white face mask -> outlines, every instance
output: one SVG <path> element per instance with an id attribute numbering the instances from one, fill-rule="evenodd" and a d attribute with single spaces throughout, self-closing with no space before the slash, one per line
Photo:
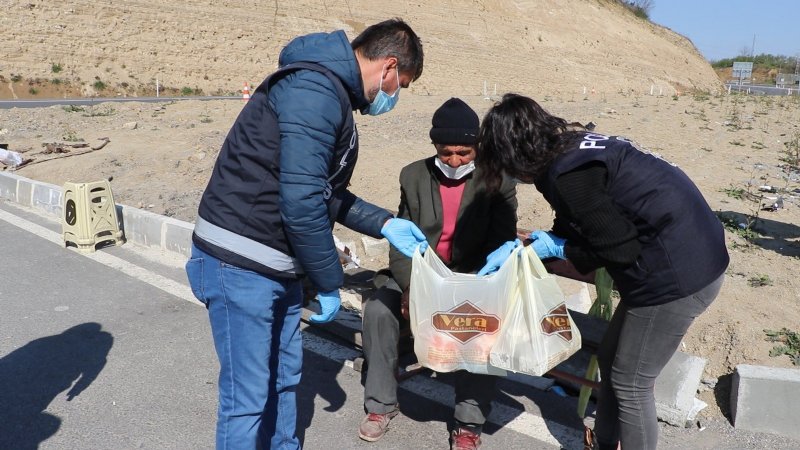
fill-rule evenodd
<path id="1" fill-rule="evenodd" d="M 470 161 L 469 163 L 455 168 L 451 167 L 436 157 L 434 160 L 435 164 L 446 177 L 454 180 L 458 180 L 469 174 L 474 171 L 475 167 L 474 161 Z"/>

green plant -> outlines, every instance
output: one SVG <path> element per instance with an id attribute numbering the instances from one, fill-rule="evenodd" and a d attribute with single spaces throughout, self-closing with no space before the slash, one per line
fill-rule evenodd
<path id="1" fill-rule="evenodd" d="M 22 80 L 22 76 L 18 74 L 12 74 L 10 80 L 15 83 L 17 82 L 20 82 Z"/>
<path id="2" fill-rule="evenodd" d="M 80 106 L 74 105 L 68 105 L 63 107 L 63 110 L 67 112 L 83 112 L 84 108 Z"/>
<path id="3" fill-rule="evenodd" d="M 761 274 L 762 275 L 757 275 L 749 278 L 748 281 L 750 286 L 753 287 L 771 286 L 773 283 L 769 275 Z"/>
<path id="4" fill-rule="evenodd" d="M 744 145 L 741 141 L 735 140 L 734 141 L 730 141 L 729 143 L 734 146 L 744 146 Z"/>
<path id="5" fill-rule="evenodd" d="M 188 87 L 183 87 L 181 90 L 181 94 L 185 96 L 187 96 L 192 95 L 194 91 L 192 88 Z"/>
<path id="6" fill-rule="evenodd" d="M 96 80 L 93 84 L 93 86 L 96 90 L 101 91 L 106 89 L 106 84 L 100 80 Z"/>
<path id="7" fill-rule="evenodd" d="M 800 170 L 800 132 L 794 131 L 790 139 L 784 143 L 785 148 L 781 153 L 780 160 L 789 165 L 789 170 Z"/>
<path id="8" fill-rule="evenodd" d="M 52 73 L 59 73 L 61 72 L 63 68 L 62 68 L 61 64 L 57 63 L 52 63 L 51 68 Z"/>
<path id="9" fill-rule="evenodd" d="M 754 149 L 758 150 L 766 148 L 766 147 L 763 143 L 756 141 L 751 145 L 752 150 L 753 149 Z"/>
<path id="10" fill-rule="evenodd" d="M 717 215 L 724 228 L 730 232 L 739 236 L 746 240 L 750 241 L 760 236 L 756 231 L 752 229 L 752 224 L 737 221 L 737 220 L 731 217 L 718 213 Z"/>
<path id="11" fill-rule="evenodd" d="M 794 67 L 796 62 L 794 56 L 790 56 L 767 54 L 760 54 L 755 56 L 747 55 L 739 55 L 733 58 L 725 58 L 710 62 L 713 68 L 727 68 L 732 67 L 734 62 L 753 62 L 754 69 L 759 68 L 771 69 L 775 68 L 777 69 L 789 67 Z"/>
<path id="12" fill-rule="evenodd" d="M 770 342 L 776 342 L 780 344 L 775 346 L 770 351 L 769 356 L 773 357 L 785 355 L 789 356 L 795 366 L 800 366 L 800 334 L 789 330 L 789 329 L 785 327 L 778 331 L 764 330 L 767 336 L 766 340 Z"/>
<path id="13" fill-rule="evenodd" d="M 89 111 L 85 114 L 82 115 L 85 117 L 110 116 L 115 114 L 114 108 L 110 106 L 106 106 L 105 108 L 101 110 L 94 107 L 90 107 Z"/>
<path id="14" fill-rule="evenodd" d="M 649 14 L 653 7 L 654 0 L 624 0 L 623 5 L 633 13 L 637 17 L 645 20 L 649 20 Z"/>
<path id="15" fill-rule="evenodd" d="M 742 123 L 740 107 L 741 102 L 738 95 L 734 95 L 732 100 L 730 109 L 728 110 L 729 116 L 729 120 L 724 123 L 728 128 L 729 131 L 736 131 L 742 128 Z"/>
<path id="16" fill-rule="evenodd" d="M 200 121 L 202 123 L 210 123 L 214 121 L 208 116 L 206 115 L 202 115 Z"/>
<path id="17" fill-rule="evenodd" d="M 52 84 L 56 85 L 60 85 L 62 81 L 58 78 L 53 78 L 51 81 Z"/>
<path id="18" fill-rule="evenodd" d="M 38 90 L 36 88 L 32 87 L 30 87 L 28 91 L 31 95 L 36 95 L 38 94 Z"/>
<path id="19" fill-rule="evenodd" d="M 734 198 L 740 200 L 744 198 L 745 192 L 744 188 L 739 188 L 732 185 L 730 187 L 719 190 L 724 193 L 729 197 Z"/>
<path id="20" fill-rule="evenodd" d="M 67 128 L 69 129 L 66 129 L 63 136 L 62 135 L 62 139 L 69 142 L 73 142 L 82 141 L 82 139 L 76 135 L 78 134 L 74 131 L 74 130 Z"/>

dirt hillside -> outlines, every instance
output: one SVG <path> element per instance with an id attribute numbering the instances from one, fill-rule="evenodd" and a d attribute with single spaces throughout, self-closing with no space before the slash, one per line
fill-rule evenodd
<path id="1" fill-rule="evenodd" d="M 157 78 L 161 88 L 173 93 L 238 94 L 244 82 L 257 83 L 276 66 L 278 52 L 293 36 L 310 32 L 343 29 L 352 39 L 369 24 L 397 15 L 408 21 L 423 40 L 426 56 L 425 73 L 411 91 L 427 95 L 482 95 L 485 81 L 489 90 L 546 93 L 580 93 L 594 89 L 597 94 L 660 89 L 669 93 L 691 89 L 714 91 L 721 87 L 716 75 L 689 40 L 669 30 L 638 18 L 613 0 L 448 0 L 376 2 L 365 0 L 220 1 L 204 0 L 159 1 L 143 0 L 121 2 L 78 0 L 58 2 L 42 0 L 3 0 L 0 27 L 4 34 L 0 58 L 0 98 L 34 98 L 66 92 L 88 96 L 153 95 Z M 56 89 L 41 86 L 55 80 Z"/>

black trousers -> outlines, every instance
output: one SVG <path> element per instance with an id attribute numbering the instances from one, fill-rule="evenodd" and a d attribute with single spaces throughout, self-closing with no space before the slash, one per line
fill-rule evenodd
<path id="1" fill-rule="evenodd" d="M 385 285 L 367 297 L 364 303 L 362 335 L 363 347 L 368 366 L 365 386 L 364 405 L 366 412 L 371 413 L 385 414 L 397 409 L 397 382 L 395 376 L 397 367 L 400 324 L 405 322 L 400 313 L 401 292 L 395 281 L 391 280 Z M 491 409 L 491 401 L 494 397 L 496 380 L 495 376 L 475 374 L 465 371 L 454 372 L 455 382 L 455 407 L 454 418 L 458 425 L 480 428 L 484 423 Z"/>

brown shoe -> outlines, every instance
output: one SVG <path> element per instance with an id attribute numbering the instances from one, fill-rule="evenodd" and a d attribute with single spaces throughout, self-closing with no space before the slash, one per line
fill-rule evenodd
<path id="1" fill-rule="evenodd" d="M 480 448 L 481 444 L 480 435 L 475 433 L 464 427 L 460 427 L 452 431 L 450 443 L 451 443 L 450 450 L 476 450 Z"/>
<path id="2" fill-rule="evenodd" d="M 395 411 L 385 414 L 368 413 L 366 417 L 362 421 L 359 427 L 359 437 L 365 441 L 374 442 L 380 439 L 386 433 L 390 420 L 400 412 L 396 410 Z"/>

